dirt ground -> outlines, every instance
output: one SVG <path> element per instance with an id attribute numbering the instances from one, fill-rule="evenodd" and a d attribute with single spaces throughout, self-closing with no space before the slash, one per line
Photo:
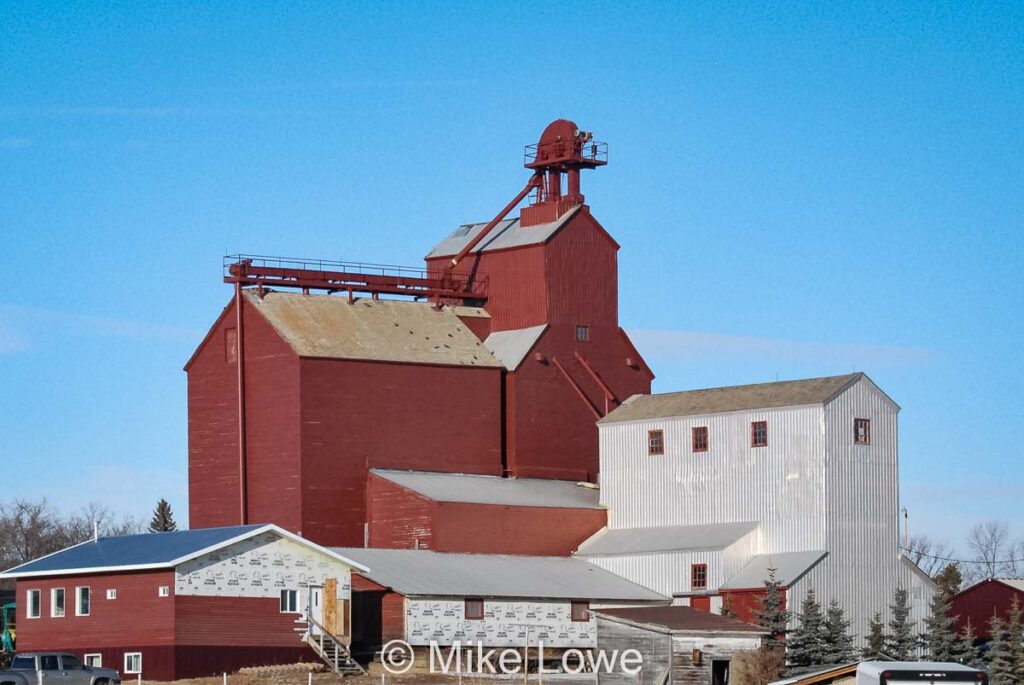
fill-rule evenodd
<path id="1" fill-rule="evenodd" d="M 524 682 L 523 676 L 462 677 L 431 674 L 408 674 L 397 676 L 378 672 L 375 668 L 372 674 L 341 678 L 331 673 L 312 673 L 312 685 L 426 685 L 450 683 L 464 685 L 511 685 Z M 227 675 L 227 685 L 309 685 L 309 667 L 275 667 L 263 669 L 247 669 L 243 672 Z M 595 685 L 596 677 L 592 675 L 543 675 L 530 674 L 529 685 L 540 685 L 547 683 L 562 685 Z M 173 681 L 173 685 L 224 685 L 223 677 L 214 677 Z M 158 681 L 142 680 L 143 685 L 154 684 Z M 124 685 L 130 685 L 136 681 L 125 678 Z"/>

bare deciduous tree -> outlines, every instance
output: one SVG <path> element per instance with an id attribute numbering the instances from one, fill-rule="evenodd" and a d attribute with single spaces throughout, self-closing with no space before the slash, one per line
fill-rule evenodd
<path id="1" fill-rule="evenodd" d="M 975 525 L 968 536 L 968 548 L 972 556 L 972 562 L 967 570 L 967 575 L 970 582 L 974 582 L 1003 575 L 1010 575 L 1014 573 L 1012 558 L 1018 547 L 1010 542 L 1008 524 L 1000 521 L 986 521 Z"/>
<path id="2" fill-rule="evenodd" d="M 953 551 L 950 545 L 945 542 L 932 540 L 928 535 L 919 535 L 910 537 L 909 546 L 906 550 L 907 556 L 920 568 L 931 577 L 935 577 L 948 563 L 947 558 L 953 557 Z"/>

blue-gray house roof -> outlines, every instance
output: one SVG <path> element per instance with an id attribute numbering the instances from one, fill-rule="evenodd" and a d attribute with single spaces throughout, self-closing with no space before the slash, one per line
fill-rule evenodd
<path id="1" fill-rule="evenodd" d="M 24 577 L 170 568 L 190 559 L 265 532 L 273 532 L 307 546 L 313 547 L 348 564 L 354 568 L 365 570 L 360 565 L 271 524 L 248 525 L 110 537 L 102 537 L 82 543 L 12 568 L 0 574 L 0 578 Z"/>

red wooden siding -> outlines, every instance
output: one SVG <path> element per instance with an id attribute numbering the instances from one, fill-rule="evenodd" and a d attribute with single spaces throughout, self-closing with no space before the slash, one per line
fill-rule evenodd
<path id="1" fill-rule="evenodd" d="M 432 533 L 434 502 L 375 474 L 370 474 L 368 479 L 367 498 L 369 533 L 369 547 L 408 549 L 433 549 Z"/>
<path id="2" fill-rule="evenodd" d="M 302 431 L 303 535 L 317 543 L 335 546 L 363 546 L 367 469 L 375 467 L 501 475 L 501 370 L 497 368 L 474 368 L 314 359 L 302 359 Z"/>
<path id="3" fill-rule="evenodd" d="M 617 278 L 617 246 L 584 207 L 574 215 L 545 248 L 545 281 L 547 285 L 548 322 L 558 324 L 586 324 L 592 326 L 618 327 L 617 308 L 618 301 Z"/>
<path id="4" fill-rule="evenodd" d="M 737 619 L 750 623 L 757 623 L 756 613 L 761 610 L 761 604 L 766 594 L 763 588 L 756 589 L 734 590 L 723 590 L 721 594 L 723 602 L 723 607 L 728 607 Z M 786 594 L 783 594 L 782 610 L 785 610 L 787 601 Z"/>
<path id="5" fill-rule="evenodd" d="M 433 530 L 433 548 L 437 551 L 550 556 L 569 555 L 584 541 L 606 525 L 606 511 L 599 509 L 580 509 L 533 507 L 517 507 L 494 505 L 455 503 L 436 503 Z"/>
<path id="6" fill-rule="evenodd" d="M 395 639 L 405 639 L 405 596 L 394 592 L 387 592 L 382 599 L 382 637 L 385 642 Z"/>
<path id="7" fill-rule="evenodd" d="M 299 451 L 299 361 L 291 349 L 250 305 L 245 304 L 245 334 L 249 522 L 274 522 L 291 531 L 300 530 Z M 237 366 L 227 361 L 225 353 L 225 331 L 236 327 L 233 301 L 188 365 L 189 465 L 189 489 L 190 523 L 193 528 L 233 525 L 240 523 L 238 472 L 237 410 Z"/>
<path id="8" fill-rule="evenodd" d="M 992 578 L 981 582 L 955 595 L 951 601 L 951 615 L 958 617 L 957 624 L 958 631 L 964 631 L 969 621 L 978 640 L 987 641 L 990 637 L 989 623 L 995 615 L 1005 620 L 1015 597 L 1024 607 L 1024 593 Z"/>

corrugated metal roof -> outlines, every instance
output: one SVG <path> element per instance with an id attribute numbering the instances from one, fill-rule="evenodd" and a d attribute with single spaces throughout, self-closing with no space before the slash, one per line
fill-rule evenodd
<path id="1" fill-rule="evenodd" d="M 656 606 L 631 608 L 601 609 L 594 612 L 599 616 L 627 621 L 631 623 L 658 627 L 674 632 L 735 632 L 759 634 L 767 634 L 762 627 L 743 622 L 737 619 L 723 616 L 706 611 L 702 611 L 685 606 Z"/>
<path id="2" fill-rule="evenodd" d="M 722 589 L 741 589 L 762 588 L 768 576 L 769 569 L 775 569 L 776 580 L 783 586 L 790 586 L 821 561 L 829 552 L 821 550 L 756 555 L 740 571 L 721 586 Z"/>
<path id="3" fill-rule="evenodd" d="M 579 207 L 577 206 L 567 212 L 554 222 L 521 228 L 519 218 L 505 220 L 498 223 L 483 241 L 473 249 L 472 253 L 513 248 L 545 243 L 575 214 Z M 456 255 L 466 245 L 481 232 L 488 222 L 461 225 L 447 237 L 439 243 L 426 255 L 426 259 Z"/>
<path id="4" fill-rule="evenodd" d="M 1010 587 L 1017 590 L 1024 592 L 1024 579 L 1020 578 L 997 578 L 993 579 Z"/>
<path id="5" fill-rule="evenodd" d="M 436 309 L 429 303 L 388 300 L 359 299 L 350 304 L 345 297 L 268 292 L 261 298 L 253 291 L 245 291 L 248 301 L 288 343 L 298 356 L 490 367 L 501 367 L 500 363 L 450 308 Z"/>
<path id="6" fill-rule="evenodd" d="M 363 574 L 371 580 L 402 594 L 412 596 L 508 597 L 653 602 L 666 602 L 668 598 L 579 559 L 568 557 L 543 557 L 442 553 L 426 550 L 371 549 L 364 548 L 333 548 L 337 554 L 354 560 L 371 569 Z"/>
<path id="7" fill-rule="evenodd" d="M 755 529 L 759 525 L 755 522 L 742 522 L 683 526 L 663 526 L 617 529 L 604 528 L 580 545 L 576 555 L 588 557 L 666 551 L 675 551 L 713 549 L 721 549 L 728 546 Z"/>
<path id="8" fill-rule="evenodd" d="M 579 486 L 576 482 L 526 478 L 508 478 L 481 475 L 371 469 L 373 473 L 435 501 L 534 507 L 600 509 L 599 492 L 595 489 Z"/>
<path id="9" fill-rule="evenodd" d="M 188 555 L 263 528 L 263 524 L 144 534 L 114 537 L 102 537 L 95 541 L 89 541 L 21 565 L 7 571 L 5 575 L 18 575 L 69 570 L 167 564 Z"/>
<path id="10" fill-rule="evenodd" d="M 547 324 L 527 328 L 508 330 L 490 334 L 483 343 L 503 365 L 507 370 L 515 370 L 520 364 L 547 328 Z"/>
<path id="11" fill-rule="evenodd" d="M 862 372 L 848 375 L 696 390 L 650 395 L 633 396 L 598 422 L 605 423 L 664 417 L 722 413 L 726 412 L 825 403 L 865 376 Z"/>

